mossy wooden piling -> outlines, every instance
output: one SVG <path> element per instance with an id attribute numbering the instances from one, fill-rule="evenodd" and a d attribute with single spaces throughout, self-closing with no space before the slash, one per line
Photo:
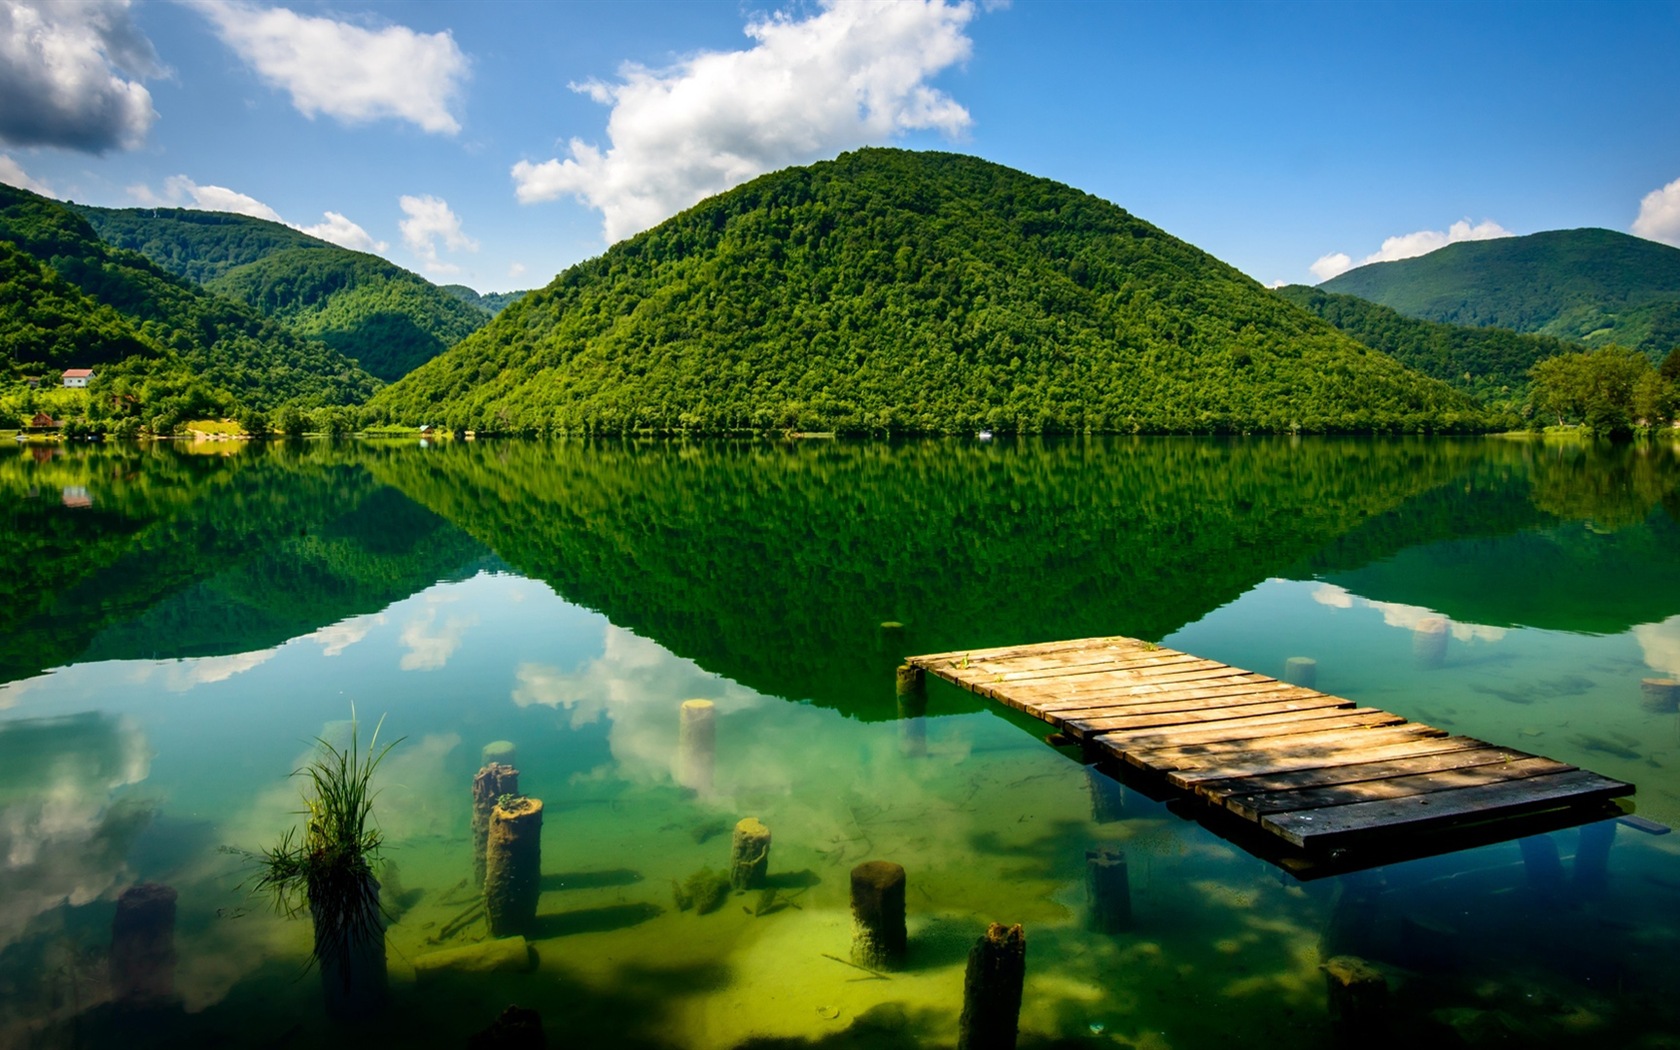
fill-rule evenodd
<path id="1" fill-rule="evenodd" d="M 872 970 L 892 970 L 902 966 L 907 948 L 906 912 L 906 873 L 902 866 L 892 862 L 876 860 L 858 864 L 851 872 L 851 905 L 853 920 L 852 961 L 858 965 Z"/>
<path id="2" fill-rule="evenodd" d="M 496 762 L 489 762 L 475 775 L 472 787 L 473 808 L 471 826 L 474 848 L 474 885 L 482 887 L 485 878 L 486 848 L 491 812 L 503 796 L 518 796 L 518 769 Z"/>
<path id="3" fill-rule="evenodd" d="M 911 656 L 905 664 L 1038 718 L 1057 730 L 1055 739 L 1078 745 L 1086 758 L 1179 802 L 1182 811 L 1301 875 L 1357 869 L 1357 854 L 1397 859 L 1533 834 L 1537 826 L 1568 827 L 1616 812 L 1609 800 L 1634 794 L 1634 786 L 1560 762 L 1448 732 L 1336 696 L 1140 640 L 1110 637 Z M 1446 639 L 1444 619 L 1422 635 Z"/>
<path id="4" fill-rule="evenodd" d="M 735 890 L 763 888 L 766 880 L 772 836 L 769 828 L 756 818 L 748 817 L 739 821 L 733 830 L 729 881 Z"/>
<path id="5" fill-rule="evenodd" d="M 1018 1036 L 1019 1013 L 1023 997 L 1026 947 L 1022 927 L 992 923 L 970 951 L 965 973 L 963 1006 L 959 1021 L 958 1050 L 1015 1050 Z"/>
<path id="6" fill-rule="evenodd" d="M 529 933 L 534 923 L 540 893 L 541 873 L 541 839 L 543 806 L 540 800 L 522 797 L 497 806 L 492 810 L 486 850 L 485 903 L 491 935 L 497 938 Z"/>

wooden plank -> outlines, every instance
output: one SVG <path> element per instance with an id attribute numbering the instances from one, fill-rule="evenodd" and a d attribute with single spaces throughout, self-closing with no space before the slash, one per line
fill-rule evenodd
<path id="1" fill-rule="evenodd" d="M 1385 761 L 1371 761 L 1335 767 L 1309 769 L 1270 775 L 1251 775 L 1201 782 L 1196 787 L 1197 793 L 1215 802 L 1231 796 L 1326 786 L 1525 760 L 1537 757 L 1515 749 L 1496 747 L 1476 740 L 1477 747 L 1406 757 Z"/>
<path id="2" fill-rule="evenodd" d="M 1149 643 L 1125 635 L 1083 639 L 1074 639 L 1025 645 L 1013 645 L 911 656 L 905 661 L 932 671 L 934 663 L 943 661 L 954 662 L 963 660 L 1000 659 L 1015 655 L 1036 655 L 1066 650 L 1104 647 L 1145 650 Z"/>
<path id="3" fill-rule="evenodd" d="M 1163 673 L 1145 677 L 1122 671 L 1095 672 L 1081 676 L 1078 684 L 1049 682 L 1020 685 L 992 680 L 958 682 L 972 691 L 1001 701 L 1006 697 L 1015 703 L 1036 702 L 1045 709 L 1053 710 L 1060 706 L 1076 705 L 1093 699 L 1158 694 L 1177 687 L 1211 687 L 1221 685 L 1250 685 L 1273 683 L 1275 679 L 1219 665 L 1183 672 Z"/>
<path id="4" fill-rule="evenodd" d="M 1189 663 L 1216 663 L 1199 657 L 1170 650 L 1124 653 L 1113 650 L 1084 651 L 1080 650 L 1040 657 L 1018 657 L 1005 660 L 972 661 L 968 667 L 957 672 L 965 675 L 975 673 L 1001 675 L 1007 680 L 1028 680 L 1041 677 L 1054 678 L 1095 668 L 1136 669 L 1177 666 Z"/>
<path id="5" fill-rule="evenodd" d="M 1293 703 L 1299 708 L 1330 706 L 1353 707 L 1353 702 L 1307 690 L 1246 690 L 1234 688 L 1211 696 L 1171 696 L 1117 697 L 1048 709 L 1037 705 L 1027 705 L 1023 709 L 1033 711 L 1046 720 L 1091 722 L 1102 719 L 1112 719 L 1177 712 L 1227 712 L 1226 718 L 1258 713 L 1253 708 Z"/>
<path id="6" fill-rule="evenodd" d="M 1156 705 L 1121 705 L 1110 708 L 1076 712 L 1062 720 L 1062 724 L 1071 734 L 1082 737 L 1114 731 L 1145 730 L 1167 726 L 1184 726 L 1190 730 L 1222 722 L 1261 717 L 1320 712 L 1339 714 L 1355 709 L 1354 702 L 1320 694 L 1279 701 L 1268 693 L 1237 697 L 1237 702 L 1200 700 L 1173 702 Z"/>
<path id="7" fill-rule="evenodd" d="M 1015 668 L 1013 663 L 1000 665 L 983 665 L 978 669 L 983 673 L 991 673 L 993 682 L 1011 683 L 1029 687 L 1084 688 L 1099 675 L 1105 680 L 1118 680 L 1123 677 L 1142 681 L 1168 674 L 1182 674 L 1194 671 L 1216 671 L 1243 672 L 1223 663 L 1180 654 L 1169 656 L 1154 655 L 1126 661 L 1105 659 L 1037 668 Z"/>
<path id="8" fill-rule="evenodd" d="M 1406 797 L 1471 786 L 1519 780 L 1541 775 L 1573 771 L 1576 767 L 1545 758 L 1532 758 L 1520 760 L 1328 786 L 1230 796 L 1222 800 L 1225 807 L 1244 818 L 1257 821 L 1268 814 L 1301 811 L 1365 801 Z"/>
<path id="9" fill-rule="evenodd" d="M 1262 819 L 1261 825 L 1301 848 L 1328 848 L 1345 845 L 1376 834 L 1420 830 L 1429 826 L 1474 819 L 1484 819 L 1605 800 L 1634 793 L 1631 785 L 1579 770 L 1510 782 L 1468 787 L 1405 798 L 1354 803 L 1320 809 L 1273 814 Z"/>
<path id="10" fill-rule="evenodd" d="M 1262 756 L 1275 753 L 1299 757 L 1338 757 L 1357 754 L 1366 748 L 1414 739 L 1446 736 L 1445 731 L 1417 723 L 1406 723 L 1396 726 L 1290 734 L 1224 743 L 1217 742 L 1186 746 L 1109 746 L 1111 750 L 1135 765 L 1164 770 L 1217 768 L 1228 763 L 1240 765 Z"/>
<path id="11" fill-rule="evenodd" d="M 1407 720 L 1400 716 L 1373 708 L 1312 708 L 1250 717 L 1223 720 L 1203 728 L 1172 727 L 1169 731 L 1154 729 L 1106 732 L 1094 738 L 1096 742 L 1129 749 L 1232 742 L 1283 735 L 1404 724 Z"/>
<path id="12" fill-rule="evenodd" d="M 1382 760 L 1396 759 L 1486 746 L 1484 742 L 1468 737 L 1432 737 L 1367 748 L 1354 753 L 1343 753 L 1332 756 L 1275 754 L 1254 756 L 1238 762 L 1233 761 L 1218 768 L 1189 768 L 1166 772 L 1166 780 L 1170 785 L 1192 791 L 1200 782 L 1266 774 L 1285 773 L 1298 770 L 1319 769 Z"/>
<path id="13" fill-rule="evenodd" d="M 1095 703 L 1134 700 L 1141 703 L 1152 703 L 1183 699 L 1208 699 L 1261 692 L 1279 692 L 1293 689 L 1314 695 L 1326 695 L 1313 690 L 1303 690 L 1260 675 L 1242 674 L 1213 680 L 1184 683 L 1143 682 L 1100 690 L 1076 692 L 998 690 L 1002 693 L 1008 693 L 1016 700 L 1047 711 L 1062 711 L 1091 706 Z"/>

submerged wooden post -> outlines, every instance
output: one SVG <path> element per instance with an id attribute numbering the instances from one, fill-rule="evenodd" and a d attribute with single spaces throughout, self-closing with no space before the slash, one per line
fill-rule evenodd
<path id="1" fill-rule="evenodd" d="M 486 862 L 486 846 L 491 812 L 503 795 L 519 795 L 518 771 L 509 765 L 491 763 L 486 765 L 475 775 L 472 788 L 473 806 L 471 827 L 474 846 L 474 886 L 483 887 Z"/>
<path id="2" fill-rule="evenodd" d="M 1414 627 L 1413 642 L 1414 657 L 1419 665 L 1428 668 L 1440 667 L 1444 662 L 1450 633 L 1450 625 L 1448 619 L 1441 617 L 1428 617 L 1419 621 Z"/>
<path id="3" fill-rule="evenodd" d="M 919 667 L 902 663 L 896 670 L 896 690 L 898 718 L 901 722 L 901 749 L 907 757 L 921 757 L 926 755 L 926 727 L 925 718 L 927 702 L 924 671 Z"/>
<path id="4" fill-rule="evenodd" d="M 177 890 L 165 885 L 145 882 L 129 888 L 118 899 L 112 926 L 112 939 L 109 963 L 112 988 L 117 999 L 160 999 L 173 997 L 176 959 L 174 933 L 177 905 Z"/>
<path id="5" fill-rule="evenodd" d="M 714 780 L 716 743 L 715 706 L 712 701 L 703 699 L 689 699 L 681 704 L 676 776 L 679 785 L 703 795 L 711 794 Z"/>
<path id="6" fill-rule="evenodd" d="M 1522 838 L 1519 843 L 1529 887 L 1543 898 L 1550 899 L 1560 896 L 1565 884 L 1565 874 L 1556 844 L 1550 835 L 1543 834 Z"/>
<path id="7" fill-rule="evenodd" d="M 861 966 L 879 970 L 895 969 L 902 965 L 907 946 L 905 911 L 906 872 L 902 866 L 888 861 L 870 861 L 858 865 L 851 871 L 851 904 L 853 919 L 852 961 Z"/>
<path id="8" fill-rule="evenodd" d="M 964 982 L 964 1001 L 959 1023 L 958 1050 L 1014 1050 L 1018 1035 L 1019 1013 L 1023 995 L 1025 967 L 1025 940 L 1021 925 L 1007 927 L 993 922 L 970 951 Z"/>
<path id="9" fill-rule="evenodd" d="M 1641 683 L 1642 695 L 1642 705 L 1644 709 L 1653 713 L 1670 713 L 1680 709 L 1680 680 L 1672 678 L 1644 678 Z"/>
<path id="10" fill-rule="evenodd" d="M 1124 852 L 1116 849 L 1099 849 L 1086 851 L 1086 879 L 1089 904 L 1088 927 L 1094 931 L 1113 934 L 1129 929 L 1132 923 L 1128 863 Z"/>
<path id="11" fill-rule="evenodd" d="M 730 885 L 738 890 L 761 888 L 765 882 L 772 836 L 770 830 L 755 817 L 741 819 L 735 826 L 732 841 L 730 868 Z"/>
<path id="12" fill-rule="evenodd" d="M 1597 896 L 1608 888 L 1609 854 L 1617 832 L 1617 820 L 1604 820 L 1581 826 L 1573 866 L 1573 886 L 1577 893 L 1586 896 Z"/>
<path id="13" fill-rule="evenodd" d="M 529 933 L 534 922 L 540 893 L 542 804 L 540 800 L 522 797 L 492 808 L 486 851 L 485 901 L 491 935 L 496 938 Z"/>
<path id="14" fill-rule="evenodd" d="M 1296 656 L 1287 658 L 1283 679 L 1290 684 L 1305 688 L 1315 688 L 1317 679 L 1317 661 L 1311 657 Z"/>
<path id="15" fill-rule="evenodd" d="M 1350 956 L 1336 956 L 1321 966 L 1326 975 L 1329 1016 L 1333 1047 L 1361 1050 L 1386 1044 L 1387 981 L 1383 975 L 1360 958 Z"/>
<path id="16" fill-rule="evenodd" d="M 1090 792 L 1092 821 L 1099 824 L 1116 822 L 1124 819 L 1124 792 L 1120 783 L 1102 771 L 1093 763 L 1085 766 L 1087 781 Z"/>

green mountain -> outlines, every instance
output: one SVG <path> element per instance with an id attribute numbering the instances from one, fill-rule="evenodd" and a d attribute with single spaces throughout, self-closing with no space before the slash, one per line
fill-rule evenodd
<path id="1" fill-rule="evenodd" d="M 1467 398 L 1363 346 L 1217 260 L 1107 202 L 1057 183 L 967 156 L 868 148 L 826 162 L 767 175 L 715 197 L 575 267 L 503 311 L 485 328 L 383 392 L 369 406 L 386 419 L 497 432 L 725 431 L 782 428 L 852 432 L 946 432 L 970 430 L 1179 432 L 1459 428 L 1483 423 Z"/>
<path id="2" fill-rule="evenodd" d="M 351 251 L 275 222 L 246 216 L 181 209 L 105 209 L 82 206 L 76 208 L 109 244 L 139 252 L 173 273 L 261 310 L 299 336 L 318 340 L 353 359 L 373 375 L 388 381 L 399 377 L 484 325 L 495 310 L 463 298 L 375 255 Z"/>
<path id="3" fill-rule="evenodd" d="M 1393 356 L 1407 367 L 1441 380 L 1499 410 L 1515 410 L 1524 403 L 1530 384 L 1527 372 L 1537 361 L 1578 350 L 1578 346 L 1548 336 L 1520 334 L 1501 328 L 1476 328 L 1415 319 L 1370 301 L 1302 285 L 1279 287 L 1276 293 L 1320 317 L 1367 346 Z"/>
<path id="4" fill-rule="evenodd" d="M 1417 258 L 1366 265 L 1346 272 L 1318 286 L 1323 291 L 1357 296 L 1392 308 L 1411 317 L 1470 326 L 1494 326 L 1598 346 L 1613 343 L 1640 349 L 1656 360 L 1680 342 L 1680 249 L 1604 229 L 1577 229 L 1486 241 L 1458 242 Z"/>
<path id="5" fill-rule="evenodd" d="M 119 412 L 171 424 L 189 413 L 210 410 L 232 411 L 237 405 L 266 409 L 289 401 L 307 405 L 352 404 L 369 397 L 378 382 L 343 355 L 316 341 L 299 338 L 248 306 L 211 293 L 165 271 L 141 255 L 106 245 L 83 218 L 57 201 L 0 184 L 0 244 L 7 246 L 0 290 L 0 340 L 10 351 L 10 378 L 103 363 L 100 389 L 122 402 Z"/>
<path id="6" fill-rule="evenodd" d="M 452 284 L 441 286 L 443 290 L 472 306 L 476 307 L 493 316 L 528 294 L 528 290 L 520 290 L 505 292 L 480 293 L 466 285 Z"/>

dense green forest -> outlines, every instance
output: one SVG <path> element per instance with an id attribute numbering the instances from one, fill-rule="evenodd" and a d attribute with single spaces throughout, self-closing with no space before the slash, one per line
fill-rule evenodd
<path id="1" fill-rule="evenodd" d="M 1098 198 L 973 157 L 871 148 L 765 176 L 706 201 L 576 267 L 507 308 L 485 328 L 375 397 L 369 414 L 393 422 L 431 422 L 488 432 L 724 431 L 786 429 L 853 432 L 1082 431 L 1157 432 L 1447 430 L 1485 427 L 1487 419 L 1465 396 L 1370 350 L 1221 262 Z"/>
<path id="2" fill-rule="evenodd" d="M 250 304 L 299 335 L 320 340 L 349 357 L 380 379 L 395 380 L 485 325 L 490 315 L 417 276 L 375 256 L 335 249 L 296 248 L 279 251 L 226 272 L 208 283 L 208 289 Z"/>
<path id="3" fill-rule="evenodd" d="M 249 304 L 299 336 L 320 341 L 358 362 L 364 370 L 383 380 L 394 380 L 484 325 L 509 293 L 499 297 L 465 297 L 458 291 L 442 288 L 378 256 L 352 251 L 275 222 L 247 216 L 179 209 L 108 209 L 80 206 L 76 209 L 109 244 L 139 252 L 168 271 L 228 297 Z"/>
<path id="4" fill-rule="evenodd" d="M 1577 229 L 1484 241 L 1459 242 L 1419 257 L 1358 267 L 1319 285 L 1322 291 L 1357 296 L 1392 308 L 1411 317 L 1470 326 L 1494 326 L 1598 346 L 1618 344 L 1641 350 L 1655 361 L 1680 342 L 1680 249 L 1604 229 Z"/>
<path id="5" fill-rule="evenodd" d="M 1475 398 L 1513 423 L 1525 406 L 1529 392 L 1529 370 L 1539 361 L 1578 349 L 1576 345 L 1552 337 L 1518 333 L 1502 328 L 1478 328 L 1416 319 L 1364 299 L 1298 284 L 1276 289 L 1278 294 L 1320 317 L 1371 348 L 1387 353 L 1408 367 L 1445 382 Z"/>
<path id="6" fill-rule="evenodd" d="M 520 290 L 495 293 L 480 293 L 465 285 L 452 284 L 441 286 L 442 290 L 456 297 L 469 305 L 480 309 L 493 316 L 528 294 L 528 290 Z"/>
<path id="7" fill-rule="evenodd" d="M 12 350 L 5 379 L 14 388 L 23 376 L 42 375 L 85 363 L 64 358 L 85 347 L 103 363 L 89 408 L 96 417 L 142 420 L 163 432 L 195 414 L 228 414 L 243 406 L 265 409 L 289 402 L 308 406 L 357 403 L 370 396 L 378 382 L 344 356 L 318 341 L 299 338 L 246 305 L 220 297 L 162 270 L 142 255 L 105 245 L 85 220 L 63 205 L 27 191 L 0 185 L 0 241 L 11 249 L 0 301 L 13 304 L 0 313 L 0 337 Z M 41 333 L 62 331 L 68 325 L 73 332 L 67 340 L 45 339 Z"/>

